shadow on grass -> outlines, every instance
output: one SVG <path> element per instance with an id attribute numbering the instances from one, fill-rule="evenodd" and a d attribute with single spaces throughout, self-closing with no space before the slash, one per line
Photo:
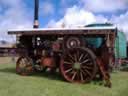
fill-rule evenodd
<path id="1" fill-rule="evenodd" d="M 3 68 L 5 69 L 0 69 L 0 72 L 7 73 L 16 74 L 15 68 Z"/>
<path id="2" fill-rule="evenodd" d="M 36 72 L 30 76 L 39 77 L 43 77 L 51 80 L 55 80 L 64 81 L 64 80 L 60 73 L 58 72 L 52 73 L 47 71 L 45 72 Z"/>
<path id="3" fill-rule="evenodd" d="M 48 71 L 46 72 L 35 72 L 31 75 L 29 76 L 33 77 L 42 78 L 46 78 L 51 80 L 55 80 L 67 83 L 70 83 L 65 80 L 64 79 L 60 73 L 58 72 L 52 73 Z M 16 72 L 15 68 L 3 68 L 5 69 L 0 69 L 0 72 L 12 74 L 16 74 Z M 99 86 L 103 85 L 103 81 L 101 80 L 93 80 L 91 83 L 95 85 L 99 85 Z M 17 73 L 17 75 L 18 75 L 18 74 Z"/>
<path id="4" fill-rule="evenodd" d="M 34 77 L 38 77 L 42 78 L 40 77 L 44 78 L 43 77 L 51 80 L 55 80 L 64 81 L 64 80 L 60 73 L 58 72 L 53 73 L 47 72 L 35 72 L 31 75 L 29 76 Z M 5 73 L 12 74 L 16 74 L 19 75 L 16 73 L 16 69 L 14 68 L 2 68 L 4 69 L 0 69 L 0 72 Z"/>

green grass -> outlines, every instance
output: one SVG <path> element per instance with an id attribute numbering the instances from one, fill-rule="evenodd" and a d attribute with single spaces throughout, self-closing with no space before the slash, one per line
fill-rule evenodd
<path id="1" fill-rule="evenodd" d="M 103 86 L 104 85 L 99 85 L 99 81 L 95 83 L 94 81 L 88 84 L 74 84 L 66 82 L 57 74 L 56 75 L 52 75 L 48 73 L 38 73 L 34 74 L 31 76 L 20 76 L 15 73 L 15 64 L 0 64 L 0 96 L 128 96 L 128 72 L 118 72 L 112 73 L 112 84 L 113 84 L 112 88 L 108 88 Z"/>

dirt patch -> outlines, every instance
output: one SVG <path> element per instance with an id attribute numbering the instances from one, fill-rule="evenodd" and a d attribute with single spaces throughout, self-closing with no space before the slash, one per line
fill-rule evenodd
<path id="1" fill-rule="evenodd" d="M 9 64 L 10 63 L 11 64 L 16 62 L 17 58 L 15 57 L 0 57 L 0 64 Z"/>

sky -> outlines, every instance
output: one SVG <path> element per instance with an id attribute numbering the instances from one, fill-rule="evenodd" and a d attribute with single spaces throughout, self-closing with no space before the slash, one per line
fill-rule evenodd
<path id="1" fill-rule="evenodd" d="M 84 26 L 88 24 L 95 23 L 111 23 L 118 27 L 117 28 L 121 30 L 126 34 L 127 39 L 128 41 L 128 0 L 39 0 L 40 6 L 39 14 L 39 18 L 40 28 L 55 27 L 60 27 L 64 24 L 67 28 L 80 26 Z M 7 31 L 13 29 L 17 29 L 32 28 L 33 26 L 33 18 L 34 0 L 0 0 L 0 40 L 15 41 L 15 38 L 12 36 L 8 36 Z"/>

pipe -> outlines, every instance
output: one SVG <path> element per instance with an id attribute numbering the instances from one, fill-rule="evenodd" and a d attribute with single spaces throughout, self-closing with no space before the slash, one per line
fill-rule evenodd
<path id="1" fill-rule="evenodd" d="M 38 28 L 39 26 L 38 16 L 39 6 L 39 0 L 35 0 L 35 4 L 34 13 L 34 23 L 33 28 Z"/>

